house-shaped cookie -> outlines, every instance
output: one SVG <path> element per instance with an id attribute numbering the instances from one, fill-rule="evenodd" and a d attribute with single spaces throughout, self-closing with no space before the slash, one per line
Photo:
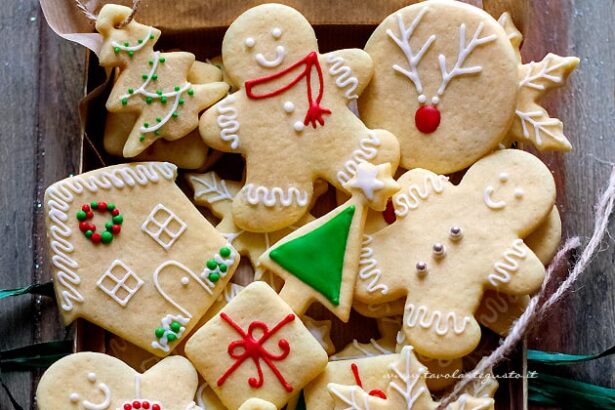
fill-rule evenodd
<path id="1" fill-rule="evenodd" d="M 196 324 L 223 291 L 239 261 L 238 254 L 192 204 L 175 184 L 177 168 L 170 163 L 145 162 L 112 166 L 65 179 L 50 186 L 45 193 L 47 234 L 57 300 L 66 325 L 82 317 L 159 356 L 168 355 L 178 341 Z"/>

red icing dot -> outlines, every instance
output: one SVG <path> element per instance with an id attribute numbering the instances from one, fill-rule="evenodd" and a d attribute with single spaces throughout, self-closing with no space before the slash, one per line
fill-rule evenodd
<path id="1" fill-rule="evenodd" d="M 134 401 L 132 404 L 133 408 L 136 409 L 140 409 L 141 407 L 141 403 L 138 401 Z M 106 203 L 105 206 L 106 208 Z M 99 205 L 100 207 L 100 204 Z"/>
<path id="2" fill-rule="evenodd" d="M 91 211 L 87 211 L 86 214 L 87 219 L 92 219 L 94 217 L 94 213 Z"/>
<path id="3" fill-rule="evenodd" d="M 131 404 L 124 404 L 123 409 L 126 410 L 132 410 L 132 408 Z"/>
<path id="4" fill-rule="evenodd" d="M 441 116 L 439 111 L 436 106 L 430 105 L 423 105 L 416 110 L 415 117 L 415 124 L 418 130 L 423 133 L 428 134 L 434 132 L 438 127 L 440 123 Z"/>
<path id="5" fill-rule="evenodd" d="M 119 234 L 121 230 L 121 225 L 115 224 L 112 227 L 112 233 L 115 234 Z"/>
<path id="6" fill-rule="evenodd" d="M 88 229 L 94 231 L 96 231 L 96 225 L 92 224 L 93 223 L 88 223 Z"/>
<path id="7" fill-rule="evenodd" d="M 392 200 L 390 198 L 387 203 L 385 211 L 383 211 L 382 215 L 384 219 L 388 224 L 393 224 L 396 220 L 396 216 L 395 211 Z"/>
<path id="8" fill-rule="evenodd" d="M 147 401 L 143 401 L 142 404 L 142 408 L 145 409 L 150 409 L 150 403 Z"/>
<path id="9" fill-rule="evenodd" d="M 106 211 L 107 209 L 107 203 L 105 202 L 99 202 L 98 205 L 98 210 L 102 212 Z"/>
<path id="10" fill-rule="evenodd" d="M 115 209 L 110 213 L 114 216 L 116 216 L 120 214 L 119 208 L 118 210 L 117 208 Z"/>
<path id="11" fill-rule="evenodd" d="M 372 390 L 368 393 L 371 396 L 380 397 L 378 398 L 386 399 L 387 397 L 385 393 L 382 390 L 376 389 Z"/>
<path id="12" fill-rule="evenodd" d="M 79 228 L 81 232 L 84 232 L 90 229 L 90 224 L 87 222 L 83 221 L 79 223 Z"/>
<path id="13" fill-rule="evenodd" d="M 100 243 L 102 239 L 102 237 L 100 233 L 94 233 L 91 238 L 91 241 L 94 243 Z"/>
<path id="14" fill-rule="evenodd" d="M 91 210 L 89 205 L 88 204 L 84 204 L 82 207 L 82 211 L 86 212 L 86 213 L 90 211 Z"/>
<path id="15" fill-rule="evenodd" d="M 153 404 L 152 406 L 152 410 L 159 410 L 161 409 L 159 405 L 157 404 Z"/>

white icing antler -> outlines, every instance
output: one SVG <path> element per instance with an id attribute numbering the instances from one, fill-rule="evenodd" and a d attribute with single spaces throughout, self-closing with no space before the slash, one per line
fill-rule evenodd
<path id="1" fill-rule="evenodd" d="M 479 38 L 484 26 L 485 25 L 481 22 L 478 26 L 470 42 L 466 46 L 466 38 L 465 34 L 466 27 L 464 23 L 459 26 L 459 51 L 456 63 L 450 71 L 447 71 L 446 64 L 446 57 L 442 54 L 439 55 L 439 61 L 442 77 L 442 82 L 437 92 L 439 96 L 443 94 L 449 82 L 455 77 L 463 75 L 478 73 L 482 71 L 482 66 L 478 66 L 462 67 L 467 57 L 473 52 L 476 47 L 493 41 L 497 38 L 495 34 Z"/>
<path id="2" fill-rule="evenodd" d="M 406 346 L 402 349 L 400 361 L 391 367 L 393 375 L 405 384 L 403 386 L 394 379 L 389 384 L 391 388 L 402 396 L 406 404 L 406 409 L 411 409 L 420 396 L 427 391 L 422 380 L 422 375 L 426 372 L 426 368 L 420 364 L 414 373 L 412 370 L 412 360 L 413 358 L 411 346 Z"/>
<path id="3" fill-rule="evenodd" d="M 562 83 L 563 78 L 562 69 L 566 67 L 570 62 L 564 58 L 556 58 L 557 56 L 550 54 L 545 57 L 545 59 L 539 63 L 533 62 L 529 63 L 529 69 L 526 75 L 519 83 L 519 87 L 527 87 L 539 90 L 546 90 L 548 82 L 554 83 L 557 85 L 548 85 L 549 89 Z M 535 73 L 535 67 L 541 68 Z"/>
<path id="4" fill-rule="evenodd" d="M 528 140 L 534 139 L 535 145 L 540 149 L 543 143 L 543 135 L 549 136 L 549 140 L 553 140 L 562 145 L 570 145 L 563 135 L 563 124 L 558 118 L 551 118 L 542 110 L 523 112 L 517 109 L 516 114 L 520 121 L 524 138 Z"/>
<path id="5" fill-rule="evenodd" d="M 423 56 L 437 36 L 431 34 L 415 55 L 409 41 L 420 21 L 427 10 L 427 7 L 423 7 L 408 28 L 405 27 L 401 13 L 396 14 L 400 35 L 398 38 L 391 29 L 387 29 L 386 33 L 398 46 L 403 52 L 406 57 L 409 66 L 408 70 L 396 64 L 392 68 L 407 77 L 412 81 L 419 96 L 419 102 L 425 102 L 426 98 L 423 94 L 423 87 L 417 70 L 417 66 Z"/>
<path id="6" fill-rule="evenodd" d="M 201 199 L 209 203 L 214 203 L 223 200 L 231 201 L 233 197 L 229 191 L 224 180 L 220 178 L 214 172 L 198 175 L 189 175 L 189 181 L 193 186 L 195 199 Z"/>

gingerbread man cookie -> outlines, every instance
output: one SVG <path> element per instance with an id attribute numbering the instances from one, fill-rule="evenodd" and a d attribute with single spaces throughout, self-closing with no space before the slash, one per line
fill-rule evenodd
<path id="1" fill-rule="evenodd" d="M 132 11 L 129 7 L 107 4 L 101 9 L 96 22 L 96 30 L 104 37 L 99 56 L 100 64 L 104 67 L 119 67 L 121 71 L 106 103 L 107 111 L 119 113 L 133 113 L 139 115 L 123 147 L 123 157 L 130 158 L 138 155 L 160 138 L 173 141 L 184 137 L 197 127 L 199 113 L 225 96 L 229 88 L 226 83 L 218 82 L 207 84 L 193 84 L 186 79 L 195 61 L 195 55 L 185 52 L 162 53 L 153 49 L 154 45 L 160 36 L 160 30 L 139 23 L 134 20 L 122 28 L 116 28 Z"/>
<path id="2" fill-rule="evenodd" d="M 152 410 L 180 410 L 199 409 L 193 401 L 197 385 L 197 373 L 188 360 L 180 356 L 167 357 L 143 373 L 137 372 L 121 361 L 105 354 L 89 352 L 72 354 L 57 361 L 43 374 L 36 392 L 37 405 L 40 410 L 64 410 L 69 409 L 102 410 L 120 409 L 125 410 L 147 409 Z"/>
<path id="3" fill-rule="evenodd" d="M 409 343 L 420 353 L 433 358 L 443 359 L 460 357 L 472 351 L 480 339 L 480 329 L 474 315 L 486 287 L 505 294 L 528 295 L 541 285 L 545 267 L 522 240 L 541 223 L 552 209 L 555 198 L 555 185 L 550 171 L 540 160 L 528 153 L 517 150 L 500 150 L 484 158 L 471 167 L 459 185 L 453 186 L 446 178 L 421 169 L 409 171 L 400 178 L 401 191 L 393 197 L 397 221 L 372 235 L 370 243 L 364 243 L 363 252 L 371 257 L 362 261 L 361 269 L 369 261 L 369 269 L 363 270 L 357 282 L 355 297 L 365 303 L 389 302 L 406 295 L 403 328 Z"/>
<path id="4" fill-rule="evenodd" d="M 464 169 L 496 148 L 511 133 L 510 138 L 531 141 L 540 149 L 570 150 L 570 145 L 561 132 L 561 121 L 549 117 L 545 110 L 536 103 L 536 99 L 547 89 L 562 85 L 565 79 L 578 63 L 576 58 L 549 55 L 540 63 L 522 64 L 518 51 L 520 43 L 519 33 L 509 19 L 503 17 L 501 24 L 481 9 L 461 2 L 449 0 L 430 0 L 405 7 L 387 17 L 372 34 L 365 47 L 374 62 L 374 77 L 359 100 L 361 117 L 369 127 L 384 128 L 391 131 L 399 139 L 401 147 L 401 166 L 407 169 L 419 167 L 446 174 Z"/>
<path id="5" fill-rule="evenodd" d="M 313 194 L 313 182 L 319 177 L 340 189 L 354 174 L 359 162 L 391 163 L 394 169 L 399 161 L 399 147 L 395 137 L 389 131 L 368 129 L 348 107 L 348 103 L 358 97 L 372 76 L 372 61 L 364 51 L 353 49 L 341 50 L 326 54 L 319 54 L 315 33 L 307 20 L 296 10 L 280 4 L 265 4 L 250 9 L 236 19 L 226 32 L 222 47 L 224 69 L 233 84 L 240 85 L 240 89 L 215 105 L 202 116 L 199 128 L 205 143 L 216 150 L 240 153 L 246 157 L 246 183 L 233 202 L 233 213 L 236 224 L 244 230 L 259 232 L 271 232 L 293 224 L 307 213 Z"/>

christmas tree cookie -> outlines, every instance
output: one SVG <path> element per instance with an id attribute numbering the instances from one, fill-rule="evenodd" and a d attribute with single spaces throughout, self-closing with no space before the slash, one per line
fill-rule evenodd
<path id="1" fill-rule="evenodd" d="M 375 165 L 365 162 L 357 166 L 355 175 L 344 186 L 353 193 L 349 200 L 320 218 L 301 227 L 279 241 L 265 252 L 259 259 L 259 266 L 272 272 L 286 281 L 279 295 L 299 314 L 303 314 L 314 301 L 318 301 L 344 322 L 348 321 L 352 302 L 354 285 L 358 268 L 363 230 L 368 208 L 383 210 L 389 197 L 398 190 L 398 186 L 392 178 L 390 164 Z"/>
<path id="2" fill-rule="evenodd" d="M 239 255 L 191 203 L 175 183 L 177 168 L 171 163 L 148 162 L 111 166 L 65 179 L 50 186 L 45 194 L 46 227 L 56 295 L 66 325 L 81 316 L 159 357 L 165 357 L 198 322 L 223 291 L 239 262 Z"/>
<path id="3" fill-rule="evenodd" d="M 194 84 L 186 80 L 195 61 L 194 55 L 184 52 L 162 53 L 153 49 L 160 36 L 160 31 L 153 27 L 144 25 L 133 20 L 123 28 L 116 28 L 131 12 L 131 8 L 107 3 L 101 10 L 96 21 L 96 29 L 103 37 L 103 43 L 99 55 L 100 64 L 104 67 L 120 67 L 120 73 L 109 96 L 106 106 L 107 110 L 114 113 L 132 113 L 138 117 L 123 148 L 123 156 L 127 158 L 135 157 L 160 138 L 170 141 L 177 140 L 187 135 L 197 127 L 199 113 L 222 98 L 228 92 L 228 84 L 221 82 L 206 84 Z"/>
<path id="4" fill-rule="evenodd" d="M 530 142 L 540 149 L 569 151 L 572 147 L 563 134 L 561 121 L 550 117 L 536 100 L 549 89 L 562 86 L 580 60 L 549 54 L 539 63 L 522 64 L 519 52 L 521 37 L 506 13 L 499 22 L 479 8 L 454 0 L 429 0 L 405 7 L 387 17 L 376 29 L 364 48 L 374 61 L 374 77 L 358 100 L 361 117 L 367 126 L 390 130 L 399 140 L 401 148 L 401 166 L 407 169 L 422 168 L 446 175 L 463 169 L 501 145 L 516 140 Z"/>
<path id="5" fill-rule="evenodd" d="M 405 296 L 403 329 L 408 341 L 420 353 L 431 358 L 444 359 L 460 357 L 471 352 L 480 341 L 480 329 L 474 315 L 485 289 L 492 289 L 504 294 L 527 295 L 540 287 L 544 274 L 544 265 L 522 240 L 535 230 L 551 211 L 555 200 L 555 185 L 550 171 L 540 160 L 528 153 L 517 150 L 500 150 L 482 159 L 470 168 L 459 185 L 454 186 L 443 177 L 422 169 L 410 170 L 398 180 L 403 189 L 392 198 L 397 221 L 372 235 L 371 242 L 363 244 L 363 255 L 370 254 L 371 264 L 357 282 L 355 297 L 364 303 L 374 304 L 393 301 Z"/>
<path id="6" fill-rule="evenodd" d="M 198 381 L 196 371 L 187 359 L 180 356 L 172 356 L 162 360 L 150 369 L 142 373 L 137 372 L 121 361 L 105 354 L 89 352 L 72 354 L 57 361 L 43 374 L 36 392 L 37 407 L 41 410 L 64 410 L 69 409 L 102 410 L 118 409 L 125 410 L 186 410 L 195 408 L 194 397 Z"/>
<path id="7" fill-rule="evenodd" d="M 265 4 L 253 8 L 240 15 L 227 30 L 222 45 L 222 55 L 225 73 L 233 84 L 240 86 L 239 90 L 222 100 L 201 117 L 199 129 L 206 144 L 217 150 L 242 154 L 246 159 L 246 183 L 233 202 L 234 223 L 244 230 L 256 232 L 272 232 L 296 223 L 308 212 L 313 196 L 313 182 L 320 177 L 340 189 L 355 173 L 356 167 L 360 162 L 389 163 L 395 168 L 399 159 L 399 147 L 396 139 L 389 131 L 368 129 L 347 106 L 360 95 L 372 75 L 372 61 L 364 51 L 355 49 L 340 50 L 320 55 L 315 33 L 307 20 L 296 10 L 280 4 Z"/>
<path id="8" fill-rule="evenodd" d="M 293 311 L 269 286 L 262 282 L 253 282 L 188 340 L 185 350 L 186 354 L 209 385 L 227 408 L 238 408 L 249 399 L 256 398 L 267 401 L 280 408 L 324 369 L 327 363 L 327 355 Z"/>

